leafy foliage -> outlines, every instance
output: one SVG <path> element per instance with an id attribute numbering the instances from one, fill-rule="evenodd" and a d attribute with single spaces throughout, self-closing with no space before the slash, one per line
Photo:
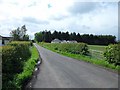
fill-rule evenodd
<path id="1" fill-rule="evenodd" d="M 7 45 L 8 46 L 3 46 L 2 49 L 2 74 L 3 72 L 2 77 L 2 83 L 3 83 L 2 87 L 5 89 L 14 87 L 14 83 L 12 81 L 16 74 L 21 73 L 23 70 L 23 64 L 29 57 L 30 59 L 31 53 L 29 49 L 30 45 L 30 42 L 21 42 L 15 41 L 17 42 L 12 42 Z"/>
<path id="2" fill-rule="evenodd" d="M 29 36 L 25 34 L 27 33 L 26 32 L 27 30 L 25 25 L 23 25 L 20 29 L 18 26 L 18 28 L 10 32 L 10 33 L 13 38 L 13 40 L 22 41 L 20 40 L 24 41 L 28 41 L 29 40 Z"/>
<path id="3" fill-rule="evenodd" d="M 45 43 L 46 45 L 44 46 L 48 46 L 54 49 L 55 50 L 59 50 L 60 51 L 74 53 L 75 54 L 88 55 L 89 51 L 88 53 L 88 48 L 87 44 L 83 43 L 54 43 L 48 44 L 50 43 Z"/>
<path id="4" fill-rule="evenodd" d="M 116 44 L 112 44 L 107 47 L 105 52 L 104 55 L 105 56 L 107 61 L 110 63 L 112 63 L 116 65 L 120 65 L 120 43 Z"/>

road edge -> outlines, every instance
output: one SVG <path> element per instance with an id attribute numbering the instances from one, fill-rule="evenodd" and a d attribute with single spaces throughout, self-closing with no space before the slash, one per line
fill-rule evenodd
<path id="1" fill-rule="evenodd" d="M 42 59 L 39 51 L 36 45 L 34 44 L 36 43 L 33 44 L 37 50 L 39 54 L 39 57 L 37 62 L 36 63 L 35 69 L 34 69 L 32 77 L 29 79 L 28 83 L 25 87 L 24 89 L 28 89 L 32 88 L 37 78 L 37 76 L 40 71 L 40 66 L 42 63 Z M 41 63 L 38 63 L 39 62 Z"/>

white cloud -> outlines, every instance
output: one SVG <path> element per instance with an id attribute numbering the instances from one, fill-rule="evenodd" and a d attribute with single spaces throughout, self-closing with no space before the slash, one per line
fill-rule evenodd
<path id="1" fill-rule="evenodd" d="M 104 34 L 109 34 L 116 35 L 117 37 L 118 29 L 117 31 L 118 23 L 117 25 L 118 19 L 118 12 L 117 1 L 119 0 L 116 0 L 116 3 L 110 2 L 112 3 L 107 2 L 103 3 L 103 0 L 99 1 L 99 2 L 96 0 L 71 0 L 67 1 L 63 0 L 0 0 L 0 35 L 4 35 L 8 36 L 11 30 L 21 26 L 25 24 L 29 30 L 27 32 L 33 39 L 34 33 L 47 29 L 48 30 L 53 30 L 55 29 L 59 31 L 66 31 L 84 33 Z M 114 1 L 115 2 L 114 0 L 110 0 L 110 1 Z"/>

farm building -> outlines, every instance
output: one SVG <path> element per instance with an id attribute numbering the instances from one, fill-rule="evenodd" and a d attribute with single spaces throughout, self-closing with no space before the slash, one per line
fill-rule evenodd
<path id="1" fill-rule="evenodd" d="M 50 42 L 52 43 L 61 43 L 61 40 L 57 39 L 55 39 Z"/>
<path id="2" fill-rule="evenodd" d="M 4 37 L 0 35 L 0 46 L 6 45 L 8 42 L 12 40 L 12 37 Z"/>
<path id="3" fill-rule="evenodd" d="M 71 40 L 73 41 L 67 41 L 67 43 L 77 43 L 77 41 L 75 40 Z"/>
<path id="4" fill-rule="evenodd" d="M 62 40 L 61 44 L 62 43 L 67 43 L 67 41 L 66 40 Z"/>
<path id="5" fill-rule="evenodd" d="M 77 43 L 77 41 L 75 40 L 70 41 L 68 40 L 69 41 L 63 40 L 62 41 L 58 39 L 55 39 L 50 42 L 52 43 Z"/>

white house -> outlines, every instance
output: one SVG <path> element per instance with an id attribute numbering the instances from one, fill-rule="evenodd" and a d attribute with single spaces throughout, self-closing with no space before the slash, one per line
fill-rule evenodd
<path id="1" fill-rule="evenodd" d="M 12 37 L 4 37 L 0 35 L 0 46 L 6 45 L 8 42 L 12 40 Z"/>
<path id="2" fill-rule="evenodd" d="M 62 43 L 67 43 L 67 41 L 66 40 L 62 40 L 61 44 Z"/>
<path id="3" fill-rule="evenodd" d="M 75 40 L 71 40 L 73 41 L 67 41 L 67 43 L 77 43 L 77 41 Z"/>
<path id="4" fill-rule="evenodd" d="M 57 39 L 55 39 L 50 42 L 52 43 L 61 43 L 61 40 Z"/>
<path id="5" fill-rule="evenodd" d="M 63 40 L 62 41 L 58 39 L 55 39 L 50 42 L 52 43 L 77 43 L 77 41 L 75 40 L 70 40 L 72 41 L 67 40 L 69 41 Z"/>

